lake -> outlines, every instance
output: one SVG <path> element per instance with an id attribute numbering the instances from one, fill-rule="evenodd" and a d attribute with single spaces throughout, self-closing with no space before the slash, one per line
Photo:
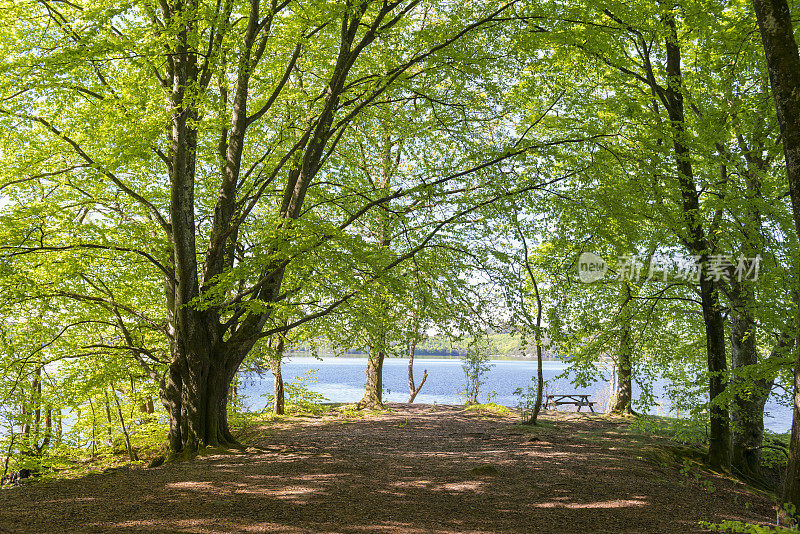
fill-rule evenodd
<path id="1" fill-rule="evenodd" d="M 300 377 L 315 369 L 316 383 L 306 379 L 306 387 L 321 394 L 330 402 L 353 403 L 360 400 L 364 391 L 367 358 L 337 357 L 326 357 L 321 360 L 310 357 L 291 356 L 285 359 L 282 371 L 285 383 L 296 382 L 295 377 Z M 465 401 L 458 391 L 464 387 L 465 379 L 461 360 L 450 359 L 416 358 L 414 368 L 415 379 L 418 384 L 422 377 L 424 368 L 428 370 L 428 379 L 414 402 L 428 404 L 461 404 Z M 526 388 L 536 374 L 536 361 L 491 360 L 492 367 L 485 376 L 479 400 L 485 403 L 488 393 L 493 393 L 492 402 L 516 408 L 520 400 L 512 392 L 519 387 Z M 569 365 L 559 361 L 544 361 L 543 366 L 544 378 L 549 381 L 547 391 L 554 393 L 584 393 L 592 395 L 592 400 L 598 401 L 597 409 L 608 396 L 608 382 L 601 380 L 586 388 L 576 388 L 566 379 L 556 379 Z M 406 402 L 408 398 L 407 373 L 407 359 L 387 358 L 384 363 L 383 380 L 389 402 Z M 260 377 L 253 372 L 244 376 L 240 391 L 248 408 L 255 411 L 263 409 L 267 403 L 265 395 L 273 393 L 272 375 L 268 373 Z M 765 428 L 778 433 L 788 432 L 791 427 L 791 409 L 771 399 L 766 403 Z M 663 381 L 654 385 L 654 392 L 662 405 L 652 407 L 649 412 L 656 415 L 670 415 L 668 400 L 663 397 Z M 638 395 L 640 389 L 634 384 L 634 396 Z"/>

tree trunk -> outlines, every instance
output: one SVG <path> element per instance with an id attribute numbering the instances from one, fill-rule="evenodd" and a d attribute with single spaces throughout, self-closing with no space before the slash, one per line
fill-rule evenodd
<path id="1" fill-rule="evenodd" d="M 189 457 L 205 446 L 241 446 L 230 432 L 227 417 L 227 410 L 229 386 L 241 361 L 226 367 L 214 360 L 206 369 L 183 370 L 174 365 L 170 366 L 169 380 L 166 388 L 162 393 L 170 420 L 170 448 L 172 453 L 185 453 Z"/>
<path id="2" fill-rule="evenodd" d="M 14 432 L 13 426 L 12 424 L 10 438 L 3 464 L 3 471 L 1 476 L 0 474 L 0 486 L 5 479 L 8 473 L 9 466 L 11 458 L 13 453 L 16 435 Z"/>
<path id="3" fill-rule="evenodd" d="M 361 400 L 357 405 L 358 409 L 379 409 L 383 408 L 383 402 L 382 397 L 383 393 L 382 372 L 383 363 L 385 356 L 383 350 L 378 350 L 374 347 L 370 347 L 366 373 L 366 379 L 365 394 Z"/>
<path id="4" fill-rule="evenodd" d="M 107 436 L 109 445 L 113 447 L 113 425 L 111 413 L 110 408 L 110 404 L 106 389 L 104 390 L 105 404 L 104 403 L 106 416 Z"/>
<path id="5" fill-rule="evenodd" d="M 148 396 L 143 403 L 139 407 L 141 413 L 146 414 L 153 414 L 155 410 L 153 401 L 152 397 Z"/>
<path id="6" fill-rule="evenodd" d="M 760 448 L 764 430 L 763 421 L 763 409 L 770 390 L 746 375 L 752 373 L 754 368 L 758 363 L 755 322 L 752 312 L 752 305 L 754 301 L 754 289 L 751 284 L 743 284 L 732 279 L 731 298 L 731 352 L 732 374 L 731 384 L 734 392 L 732 407 L 733 436 L 732 445 L 732 465 L 746 476 L 761 478 Z M 745 369 L 745 376 L 738 372 Z"/>
<path id="7" fill-rule="evenodd" d="M 535 425 L 537 424 L 538 416 L 541 410 L 543 401 L 543 391 L 544 385 L 543 372 L 542 351 L 541 342 L 537 342 L 537 394 L 536 399 L 531 416 L 527 424 Z"/>
<path id="8" fill-rule="evenodd" d="M 284 387 L 281 370 L 281 363 L 278 361 L 272 363 L 272 368 L 274 388 L 273 413 L 276 415 L 283 415 L 285 411 L 285 396 Z"/>
<path id="9" fill-rule="evenodd" d="M 727 382 L 726 338 L 723 318 L 720 310 L 718 293 L 712 282 L 707 280 L 701 280 L 701 288 L 703 315 L 706 328 L 706 334 L 709 377 L 710 421 L 709 444 L 709 462 L 712 466 L 726 469 L 730 466 L 731 456 L 731 441 L 729 411 L 727 405 L 719 402 L 717 397 L 724 398 Z"/>
<path id="10" fill-rule="evenodd" d="M 410 393 L 408 403 L 413 403 L 417 395 L 423 386 L 428 376 L 427 370 L 424 370 L 423 378 L 418 386 L 415 387 L 415 384 L 413 372 L 413 365 L 415 356 L 416 344 L 416 339 L 412 338 L 409 344 L 408 382 Z"/>
<path id="11" fill-rule="evenodd" d="M 765 362 L 768 366 L 767 375 L 750 382 L 749 387 L 750 391 L 743 402 L 741 411 L 745 420 L 742 424 L 742 430 L 734 434 L 734 439 L 740 442 L 739 449 L 734 448 L 734 463 L 745 475 L 760 477 L 761 471 L 760 465 L 761 453 L 760 447 L 762 443 L 764 430 L 763 421 L 764 408 L 774 384 L 778 369 L 783 365 L 780 363 L 795 346 L 795 339 L 793 335 L 782 333 L 777 336 L 776 343 Z M 735 407 L 739 406 L 738 395 L 735 399 Z M 734 423 L 738 422 L 738 418 L 735 413 Z M 736 458 L 741 455 L 741 459 Z"/>
<path id="12" fill-rule="evenodd" d="M 800 54 L 794 37 L 790 10 L 786 0 L 753 0 L 762 39 L 770 81 L 783 143 L 789 188 L 796 230 L 800 236 Z M 795 343 L 793 418 L 789 457 L 781 502 L 791 504 L 800 511 L 800 351 L 800 343 Z M 779 521 L 787 523 L 792 520 L 784 510 L 779 508 Z M 800 310 L 798 310 L 795 336 L 800 335 Z"/>
<path id="13" fill-rule="evenodd" d="M 131 444 L 129 433 L 125 424 L 123 412 L 113 382 L 111 386 L 113 399 L 114 399 L 120 421 L 121 428 L 124 438 L 127 452 L 131 461 L 138 461 L 138 457 Z"/>
<path id="14" fill-rule="evenodd" d="M 274 389 L 273 412 L 276 416 L 284 414 L 285 408 L 285 396 L 284 387 L 281 370 L 281 363 L 285 342 L 284 337 L 279 335 L 276 344 L 275 354 L 270 356 L 270 364 L 273 376 Z"/>
<path id="15" fill-rule="evenodd" d="M 667 90 L 663 90 L 663 100 L 672 125 L 673 149 L 681 199 L 684 228 L 681 237 L 690 253 L 699 257 L 701 264 L 705 264 L 712 252 L 703 224 L 698 188 L 694 177 L 691 153 L 686 142 L 685 120 L 681 68 L 681 52 L 674 17 L 668 16 L 665 20 L 669 33 L 665 41 L 666 55 Z M 709 444 L 709 462 L 711 466 L 726 469 L 730 467 L 730 424 L 728 407 L 719 401 L 726 388 L 727 376 L 726 337 L 719 299 L 719 291 L 714 281 L 707 278 L 706 273 L 701 270 L 700 277 L 701 306 L 705 328 L 709 378 L 709 403 L 710 421 Z"/>
<path id="16" fill-rule="evenodd" d="M 40 454 L 49 447 L 51 439 L 52 433 L 52 423 L 53 419 L 52 415 L 52 407 L 48 404 L 46 409 L 45 416 L 45 429 L 44 436 L 40 445 L 37 443 L 37 452 Z"/>
<path id="17" fill-rule="evenodd" d="M 62 443 L 63 433 L 62 414 L 60 408 L 55 409 L 55 425 L 56 429 L 55 434 L 56 440 L 56 444 L 59 445 Z"/>
<path id="18" fill-rule="evenodd" d="M 615 393 L 615 401 L 611 413 L 628 414 L 633 413 L 631 405 L 632 401 L 632 355 L 631 308 L 630 310 L 632 297 L 630 286 L 624 282 L 623 301 L 620 311 L 620 329 L 619 350 L 617 360 L 618 375 Z"/>
<path id="19" fill-rule="evenodd" d="M 734 276 L 730 282 L 731 326 L 731 362 L 732 368 L 731 383 L 734 393 L 732 401 L 733 438 L 732 443 L 732 465 L 746 477 L 761 479 L 761 446 L 764 432 L 763 411 L 775 377 L 754 379 L 753 375 L 759 362 L 757 346 L 755 312 L 757 308 L 755 282 Z M 752 167 L 746 175 L 748 202 L 742 217 L 743 235 L 742 255 L 752 259 L 764 249 L 761 237 L 761 216 L 756 201 L 763 201 L 759 172 L 764 171 L 764 160 L 748 155 L 748 162 Z M 784 336 L 780 336 L 776 348 L 777 351 L 785 341 Z"/>
<path id="20" fill-rule="evenodd" d="M 171 361 L 166 378 L 160 384 L 160 396 L 170 417 L 169 447 L 171 453 L 191 456 L 202 447 L 234 443 L 227 424 L 227 407 L 229 386 L 246 352 L 253 346 L 267 316 L 250 315 L 223 341 L 219 313 L 217 309 L 198 310 L 194 303 L 203 288 L 213 285 L 213 277 L 232 264 L 232 258 L 222 256 L 228 243 L 220 235 L 235 237 L 229 230 L 239 164 L 246 112 L 245 103 L 249 76 L 241 69 L 230 135 L 226 137 L 227 148 L 218 204 L 215 210 L 202 279 L 197 246 L 195 207 L 196 161 L 198 142 L 197 123 L 200 113 L 192 93 L 207 82 L 201 81 L 200 68 L 191 38 L 196 30 L 196 19 L 181 11 L 181 4 L 167 16 L 185 17 L 184 22 L 174 26 L 174 45 L 167 68 L 169 82 L 168 105 L 171 112 L 168 150 L 170 186 L 168 235 L 170 239 L 172 273 L 164 278 L 170 336 Z M 283 277 L 279 269 L 265 279 L 257 296 L 267 301 L 275 301 L 274 291 Z M 240 59 L 245 65 L 249 58 L 249 42 L 258 23 L 257 3 L 248 20 L 245 52 Z M 163 3 L 167 12 L 173 8 Z"/>
<path id="21" fill-rule="evenodd" d="M 24 400 L 20 405 L 20 413 L 21 419 L 20 432 L 24 437 L 23 442 L 29 439 L 30 431 L 30 413 L 26 404 Z M 25 389 L 20 387 L 20 394 L 21 398 L 25 400 Z"/>
<path id="22" fill-rule="evenodd" d="M 36 370 L 32 389 L 33 397 L 33 404 L 34 414 L 33 425 L 32 448 L 38 455 L 41 452 L 39 448 L 38 443 L 41 427 L 41 378 L 42 368 L 40 365 Z"/>
<path id="23" fill-rule="evenodd" d="M 732 408 L 733 436 L 732 445 L 732 466 L 745 476 L 761 479 L 761 448 L 764 430 L 763 421 L 764 407 L 773 385 L 775 375 L 765 378 L 753 378 L 759 362 L 757 344 L 756 314 L 757 307 L 755 281 L 743 279 L 739 276 L 733 276 L 730 283 L 731 325 L 731 361 L 732 367 L 731 384 L 734 389 Z M 748 153 L 745 157 L 749 167 L 745 176 L 747 196 L 747 203 L 741 218 L 743 238 L 741 253 L 745 258 L 755 258 L 764 248 L 762 233 L 762 219 L 758 203 L 764 202 L 760 176 L 765 171 L 766 161 L 763 157 Z M 787 336 L 780 334 L 775 347 L 765 363 L 779 355 L 786 348 Z"/>
<path id="24" fill-rule="evenodd" d="M 534 290 L 534 294 L 537 305 L 537 310 L 535 336 L 537 353 L 537 396 L 531 416 L 527 423 L 536 426 L 539 413 L 542 406 L 544 382 L 543 375 L 542 346 L 541 326 L 542 310 L 542 305 L 536 278 L 534 276 L 528 260 L 528 254 L 527 243 L 524 242 L 526 258 L 526 268 L 530 277 Z"/>
<path id="25" fill-rule="evenodd" d="M 88 398 L 92 414 L 92 457 L 95 457 L 97 452 L 97 420 L 96 413 L 91 397 Z"/>

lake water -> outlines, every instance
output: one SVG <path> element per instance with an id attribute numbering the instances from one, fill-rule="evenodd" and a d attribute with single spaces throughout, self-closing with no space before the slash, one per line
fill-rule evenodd
<path id="1" fill-rule="evenodd" d="M 367 358 L 325 357 L 321 361 L 312 357 L 289 357 L 284 360 L 282 371 L 285 382 L 297 382 L 294 378 L 315 370 L 316 382 L 306 380 L 305 387 L 321 394 L 330 402 L 354 403 L 363 398 Z M 428 378 L 415 402 L 427 404 L 460 404 L 465 401 L 459 392 L 464 386 L 465 378 L 461 361 L 456 359 L 439 359 L 415 358 L 414 370 L 417 385 L 423 376 L 423 370 L 428 369 Z M 487 400 L 487 393 L 494 392 L 493 402 L 515 408 L 520 401 L 512 392 L 519 387 L 526 388 L 536 374 L 536 361 L 493 360 L 491 369 L 486 374 L 479 399 L 482 403 Z M 576 388 L 566 379 L 556 379 L 568 366 L 565 362 L 546 360 L 543 364 L 544 378 L 549 381 L 547 391 L 555 393 L 584 393 L 592 395 L 592 400 L 602 402 L 608 395 L 608 381 L 599 381 L 586 388 Z M 384 387 L 389 390 L 388 398 L 389 402 L 406 402 L 408 398 L 407 359 L 389 358 L 384 361 L 383 376 Z M 261 377 L 252 372 L 244 376 L 241 390 L 246 406 L 252 410 L 260 410 L 268 403 L 265 395 L 273 392 L 272 375 L 268 373 Z M 791 427 L 791 410 L 771 398 L 766 405 L 765 428 L 780 433 L 788 432 Z M 648 412 L 658 415 L 671 415 L 668 402 L 663 393 L 663 383 L 655 383 L 654 392 L 661 405 L 652 407 Z M 640 389 L 634 384 L 634 396 L 638 395 Z"/>

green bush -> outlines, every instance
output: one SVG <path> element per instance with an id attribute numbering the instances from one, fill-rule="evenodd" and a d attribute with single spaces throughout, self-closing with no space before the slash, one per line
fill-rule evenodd
<path id="1" fill-rule="evenodd" d="M 313 384 L 317 382 L 316 368 L 308 371 L 301 376 L 294 377 L 294 381 L 284 384 L 284 388 L 286 407 L 287 413 L 307 412 L 318 414 L 324 412 L 325 408 L 321 404 L 328 401 L 323 395 L 310 389 L 309 384 Z"/>
<path id="2" fill-rule="evenodd" d="M 716 532 L 740 533 L 753 534 L 797 534 L 799 531 L 795 529 L 790 529 L 779 527 L 765 526 L 737 521 L 726 520 L 720 523 L 713 523 L 701 521 L 700 526 L 706 529 Z"/>

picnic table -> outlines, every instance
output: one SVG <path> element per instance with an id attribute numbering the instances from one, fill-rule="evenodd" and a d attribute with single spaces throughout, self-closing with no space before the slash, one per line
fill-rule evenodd
<path id="1" fill-rule="evenodd" d="M 577 411 L 580 411 L 582 406 L 588 406 L 594 414 L 593 406 L 595 402 L 589 400 L 590 395 L 586 394 L 567 394 L 563 395 L 551 394 L 547 395 L 546 407 L 551 406 L 555 408 L 560 405 L 564 405 L 569 404 L 577 406 Z"/>

